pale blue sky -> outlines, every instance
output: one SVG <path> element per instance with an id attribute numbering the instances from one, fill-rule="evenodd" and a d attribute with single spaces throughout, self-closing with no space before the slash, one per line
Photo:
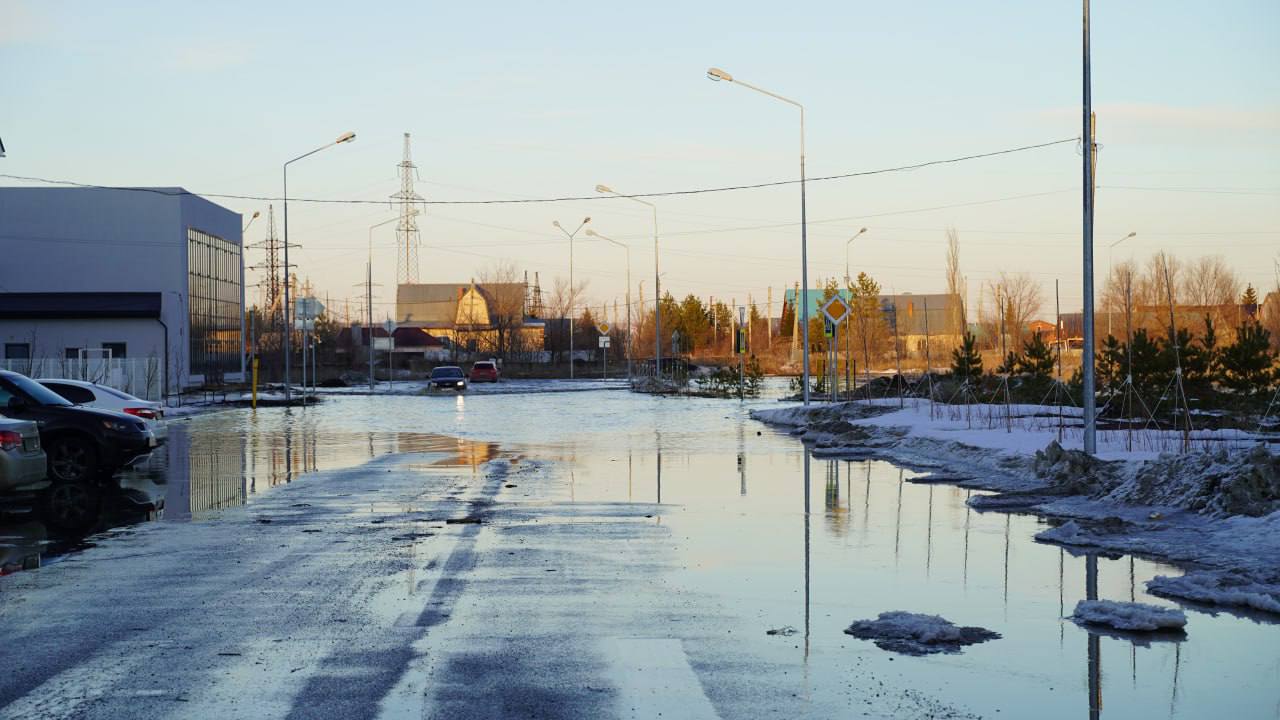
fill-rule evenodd
<path id="1" fill-rule="evenodd" d="M 105 184 L 180 185 L 194 191 L 279 195 L 281 163 L 352 129 L 359 139 L 294 165 L 290 188 L 293 196 L 380 199 L 396 191 L 401 133 L 412 132 L 422 194 L 433 200 L 590 194 L 596 182 L 634 193 L 794 178 L 797 173 L 796 112 L 787 105 L 704 76 L 711 65 L 806 104 L 810 176 L 863 170 L 1072 137 L 1079 133 L 1079 2 L 756 3 L 365 3 L 338 8 L 316 3 L 42 3 L 0 0 L 0 133 L 9 151 L 0 172 Z M 1280 5 L 1272 0 L 1210 2 L 1095 2 L 1094 89 L 1100 140 L 1098 239 L 1101 270 L 1111 238 L 1140 233 L 1120 249 L 1144 255 L 1162 247 L 1185 257 L 1220 252 L 1253 283 L 1269 286 L 1280 237 Z M 853 245 L 853 271 L 868 270 L 888 288 L 926 293 L 942 287 L 943 227 L 960 229 L 963 267 L 974 288 L 1000 270 L 1027 271 L 1044 282 L 1050 309 L 1053 278 L 1061 278 L 1065 308 L 1079 307 L 1079 158 L 1070 144 L 1013 156 L 897 175 L 813 183 L 809 195 L 811 278 L 844 274 L 844 240 L 864 224 L 871 230 Z M 799 279 L 798 227 L 749 228 L 798 220 L 797 189 L 793 187 L 660 200 L 664 283 L 673 292 L 762 300 Z M 645 208 L 620 200 L 511 207 L 433 206 L 422 220 L 422 280 L 464 281 L 501 256 L 550 280 L 567 273 L 568 251 L 550 224 L 593 215 L 596 231 L 634 243 L 633 276 L 651 297 L 653 257 Z M 291 232 L 301 273 L 336 298 L 359 294 L 368 226 L 393 214 L 379 206 L 324 207 L 291 203 Z M 576 271 L 595 302 L 622 297 L 621 251 L 584 241 L 576 247 Z M 387 303 L 394 280 L 393 231 L 385 225 L 375 237 L 375 275 Z M 1209 189 L 1224 192 L 1134 190 L 1108 186 Z M 246 216 L 265 203 L 225 201 Z M 259 241 L 266 226 L 260 219 L 248 236 Z"/>

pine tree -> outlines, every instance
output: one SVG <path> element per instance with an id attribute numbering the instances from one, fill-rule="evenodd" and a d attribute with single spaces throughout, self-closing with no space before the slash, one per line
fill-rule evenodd
<path id="1" fill-rule="evenodd" d="M 1112 394 L 1118 393 L 1123 385 L 1127 372 L 1127 357 L 1128 347 L 1121 344 L 1113 335 L 1108 335 L 1102 346 L 1102 352 L 1098 355 L 1097 370 L 1098 381 L 1101 389 Z"/>
<path id="2" fill-rule="evenodd" d="M 1052 350 L 1044 341 L 1040 333 L 1034 333 L 1029 341 L 1024 341 L 1022 354 L 1017 358 L 1016 368 L 1019 373 L 1046 379 L 1052 377 L 1055 366 L 1055 358 Z"/>
<path id="3" fill-rule="evenodd" d="M 1139 329 L 1133 335 L 1133 340 L 1130 350 L 1132 354 L 1132 383 L 1142 396 L 1160 392 L 1168 382 L 1173 370 L 1165 364 L 1167 355 L 1162 351 L 1161 344 L 1149 338 L 1145 329 Z"/>
<path id="4" fill-rule="evenodd" d="M 1277 353 L 1270 348 L 1270 333 L 1256 322 L 1242 324 L 1238 329 L 1236 342 L 1222 349 L 1220 356 L 1220 366 L 1219 379 L 1224 385 L 1240 393 L 1251 394 L 1261 391 L 1268 387 L 1277 374 L 1273 367 L 1276 362 Z"/>
<path id="5" fill-rule="evenodd" d="M 952 357 L 951 372 L 954 378 L 962 381 L 975 380 L 981 376 L 983 371 L 981 355 L 977 349 L 974 336 L 970 333 L 966 332 L 963 337 L 962 345 L 952 351 Z"/>
<path id="6" fill-rule="evenodd" d="M 1259 299 L 1256 291 L 1251 284 L 1248 284 L 1244 292 L 1241 297 L 1240 304 L 1254 308 L 1259 304 Z"/>

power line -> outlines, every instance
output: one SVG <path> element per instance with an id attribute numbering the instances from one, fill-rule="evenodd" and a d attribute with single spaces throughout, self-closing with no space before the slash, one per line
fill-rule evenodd
<path id="1" fill-rule="evenodd" d="M 568 196 L 540 198 L 512 198 L 498 199 L 403 201 L 429 205 L 476 205 L 531 204 L 606 200 L 619 197 L 644 198 L 681 196 L 778 187 L 800 183 L 798 178 L 771 182 L 622 195 Z M 1078 142 L 1078 138 L 1068 138 L 987 152 L 866 171 L 856 171 L 807 179 L 807 182 L 819 182 L 908 171 L 1040 149 L 1063 144 Z M 72 181 L 6 174 L 0 174 L 5 179 L 95 189 L 150 193 L 167 196 L 188 196 L 268 202 L 282 201 L 280 197 L 214 193 L 198 193 L 182 189 L 109 186 Z M 365 204 L 394 205 L 393 201 L 382 200 L 346 199 L 289 198 L 293 201 L 322 204 Z"/>

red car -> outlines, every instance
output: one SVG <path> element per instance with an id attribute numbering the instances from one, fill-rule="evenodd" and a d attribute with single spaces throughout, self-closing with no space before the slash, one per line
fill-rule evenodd
<path id="1" fill-rule="evenodd" d="M 472 366 L 469 379 L 472 383 L 485 382 L 490 382 L 497 383 L 499 380 L 499 373 L 495 362 L 491 361 L 476 361 Z"/>

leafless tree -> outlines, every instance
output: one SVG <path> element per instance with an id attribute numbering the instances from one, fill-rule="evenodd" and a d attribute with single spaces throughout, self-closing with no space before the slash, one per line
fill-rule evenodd
<path id="1" fill-rule="evenodd" d="M 1144 271 L 1135 284 L 1135 294 L 1138 299 L 1138 304 L 1159 308 L 1167 306 L 1167 299 L 1178 287 L 1182 274 L 1182 263 L 1175 257 L 1161 251 L 1151 256 L 1148 260 Z M 1166 276 L 1173 287 L 1166 288 Z"/>
<path id="2" fill-rule="evenodd" d="M 1182 279 L 1181 294 L 1186 303 L 1198 306 L 1233 305 L 1240 296 L 1242 287 L 1239 277 L 1227 265 L 1221 255 L 1203 256 L 1186 266 Z"/>
<path id="3" fill-rule="evenodd" d="M 946 231 L 947 243 L 946 266 L 945 270 L 947 286 L 947 292 L 951 295 L 960 297 L 960 301 L 955 308 L 955 317 L 951 320 L 954 324 L 951 333 L 958 336 L 962 333 L 966 323 L 963 292 L 963 278 L 960 271 L 959 258 L 959 242 L 958 231 L 953 227 L 948 227 Z"/>
<path id="4" fill-rule="evenodd" d="M 1004 332 L 1009 336 L 1011 343 L 1008 349 L 1013 350 L 1020 348 L 1026 326 L 1041 310 L 1043 303 L 1041 285 L 1026 273 L 1008 273 L 1002 270 L 997 281 L 989 283 L 989 288 L 996 310 L 996 322 L 1003 320 Z"/>
<path id="5" fill-rule="evenodd" d="M 516 349 L 525 313 L 525 289 L 514 262 L 500 260 L 479 273 L 480 285 L 488 306 L 488 323 L 493 332 L 494 350 L 505 359 Z"/>
<path id="6" fill-rule="evenodd" d="M 1134 301 L 1134 285 L 1138 272 L 1137 264 L 1131 260 L 1127 260 L 1113 266 L 1104 284 L 1102 294 L 1102 306 L 1107 314 L 1107 324 L 1101 331 L 1122 338 L 1126 332 L 1126 321 L 1132 317 Z"/>

